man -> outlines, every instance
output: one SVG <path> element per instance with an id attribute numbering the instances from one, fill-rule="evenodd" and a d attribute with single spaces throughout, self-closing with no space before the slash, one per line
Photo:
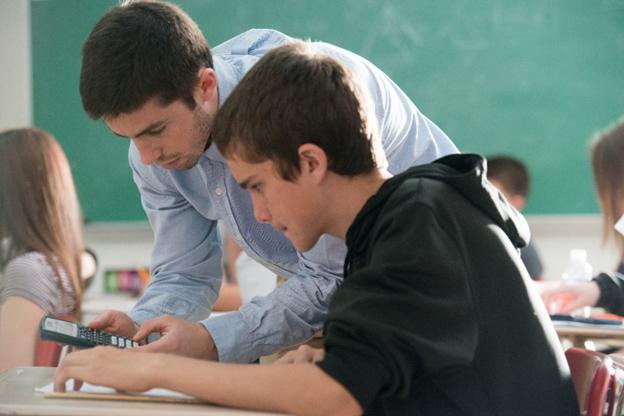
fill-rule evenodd
<path id="1" fill-rule="evenodd" d="M 250 30 L 216 47 L 212 55 L 202 34 L 192 20 L 175 5 L 156 2 L 135 2 L 112 9 L 96 24 L 84 45 L 80 85 L 81 97 L 86 112 L 94 119 L 102 118 L 113 133 L 130 139 L 129 162 L 155 237 L 151 266 L 151 283 L 129 316 L 115 312 L 106 313 L 91 323 L 94 327 L 128 336 L 142 337 L 153 331 L 160 332 L 163 337 L 143 349 L 154 351 L 167 351 L 196 357 L 245 362 L 308 339 L 321 327 L 332 294 L 341 281 L 344 244 L 333 237 L 326 236 L 304 253 L 298 253 L 282 234 L 267 225 L 254 222 L 250 198 L 236 183 L 210 137 L 215 115 L 236 84 L 258 59 L 274 47 L 292 42 L 292 38 L 271 30 Z M 329 44 L 319 43 L 319 48 L 348 66 L 362 84 L 374 109 L 380 140 L 374 144 L 381 165 L 387 157 L 389 171 L 395 173 L 457 150 L 441 130 L 422 115 L 400 89 L 377 68 L 359 56 Z M 217 229 L 217 220 L 222 220 L 240 245 L 249 255 L 288 280 L 269 296 L 255 299 L 236 312 L 205 321 L 217 296 L 221 272 L 221 244 Z M 149 320 L 162 315 L 175 315 L 189 321 L 167 318 Z M 140 333 L 135 323 L 143 323 Z"/>
<path id="2" fill-rule="evenodd" d="M 325 326 L 325 354 L 307 355 L 305 350 L 288 365 L 231 365 L 162 354 L 152 354 L 103 348 L 70 354 L 55 373 L 55 389 L 63 390 L 68 377 L 131 391 L 163 386 L 219 404 L 297 414 L 446 415 L 579 415 L 566 361 L 551 323 L 514 248 L 524 244 L 529 234 L 526 222 L 485 179 L 485 161 L 477 155 L 451 155 L 392 177 L 377 163 L 372 144 L 375 137 L 360 90 L 348 70 L 314 44 L 300 42 L 273 49 L 244 77 L 219 112 L 213 138 L 240 186 L 250 192 L 256 219 L 283 232 L 299 251 L 306 252 L 327 234 L 346 241 L 345 279 L 332 299 Z"/>
<path id="3" fill-rule="evenodd" d="M 519 160 L 513 157 L 504 155 L 496 155 L 487 158 L 488 162 L 488 171 L 487 176 L 490 181 L 508 200 L 516 210 L 522 212 L 526 204 L 530 187 L 530 178 L 528 170 L 524 164 Z M 542 280 L 543 266 L 538 251 L 532 238 L 528 245 L 521 249 L 521 257 L 530 275 L 533 280 Z"/>

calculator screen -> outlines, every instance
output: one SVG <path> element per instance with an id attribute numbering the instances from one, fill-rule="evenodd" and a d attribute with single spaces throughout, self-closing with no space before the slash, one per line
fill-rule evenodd
<path id="1" fill-rule="evenodd" d="M 52 319 L 47 319 L 45 323 L 45 329 L 51 331 L 70 336 L 78 336 L 78 325 L 74 323 L 60 320 Z"/>

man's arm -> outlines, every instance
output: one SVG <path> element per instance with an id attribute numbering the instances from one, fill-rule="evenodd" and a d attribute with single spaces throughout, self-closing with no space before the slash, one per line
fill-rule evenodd
<path id="1" fill-rule="evenodd" d="M 290 278 L 266 297 L 257 297 L 242 305 L 239 311 L 208 319 L 202 322 L 214 340 L 220 361 L 229 362 L 250 362 L 261 356 L 273 353 L 284 347 L 298 344 L 312 337 L 314 333 L 322 328 L 332 295 L 342 281 L 342 269 L 346 248 L 341 240 L 325 235 L 319 241 L 312 250 L 300 255 L 300 265 L 298 273 Z"/>
<path id="2" fill-rule="evenodd" d="M 142 203 L 154 233 L 154 245 L 150 266 L 151 278 L 144 294 L 130 314 L 133 320 L 140 322 L 162 315 L 172 315 L 194 321 L 198 321 L 207 317 L 213 304 L 216 300 L 222 276 L 221 260 L 222 252 L 216 221 L 209 220 L 199 214 L 177 190 L 168 176 L 167 172 L 140 164 L 135 147 L 131 145 L 129 160 L 134 179 L 140 191 Z"/>

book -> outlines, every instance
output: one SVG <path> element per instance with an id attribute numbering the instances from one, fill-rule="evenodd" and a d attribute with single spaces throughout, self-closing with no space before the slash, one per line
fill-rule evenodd
<path id="1" fill-rule="evenodd" d="M 76 399 L 99 400 L 145 401 L 152 402 L 186 403 L 195 404 L 201 404 L 206 402 L 185 394 L 166 389 L 158 388 L 151 389 L 145 392 L 139 393 L 121 392 L 111 388 L 84 383 L 79 391 L 73 391 L 73 380 L 67 380 L 66 385 L 66 392 L 54 392 L 53 383 L 50 383 L 44 386 L 35 388 L 35 391 L 43 394 L 45 398 Z"/>

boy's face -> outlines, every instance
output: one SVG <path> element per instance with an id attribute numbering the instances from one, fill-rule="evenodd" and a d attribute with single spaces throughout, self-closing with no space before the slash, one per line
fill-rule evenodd
<path id="1" fill-rule="evenodd" d="M 213 126 L 214 114 L 206 113 L 202 107 L 198 105 L 192 111 L 182 100 L 177 100 L 163 107 L 155 98 L 150 100 L 142 107 L 134 112 L 121 114 L 114 118 L 105 119 L 106 123 L 113 133 L 119 136 L 130 138 L 140 153 L 141 159 L 144 164 L 150 164 L 155 163 L 166 169 L 183 170 L 189 169 L 196 165 L 203 152 Z"/>
<path id="2" fill-rule="evenodd" d="M 497 180 L 493 178 L 489 178 L 489 180 L 509 202 L 515 209 L 521 212 L 525 206 L 526 200 L 522 195 L 512 195 L 511 193 L 507 192 L 505 188 L 502 183 Z"/>
<path id="3" fill-rule="evenodd" d="M 254 210 L 254 215 L 257 221 L 270 224 L 276 229 L 283 232 L 297 250 L 302 252 L 311 249 L 325 231 L 323 225 L 323 205 L 325 201 L 320 196 L 318 187 L 312 181 L 309 174 L 304 170 L 294 182 L 286 181 L 280 177 L 272 160 L 259 163 L 247 163 L 237 157 L 226 161 L 233 176 L 242 187 L 250 192 Z"/>

